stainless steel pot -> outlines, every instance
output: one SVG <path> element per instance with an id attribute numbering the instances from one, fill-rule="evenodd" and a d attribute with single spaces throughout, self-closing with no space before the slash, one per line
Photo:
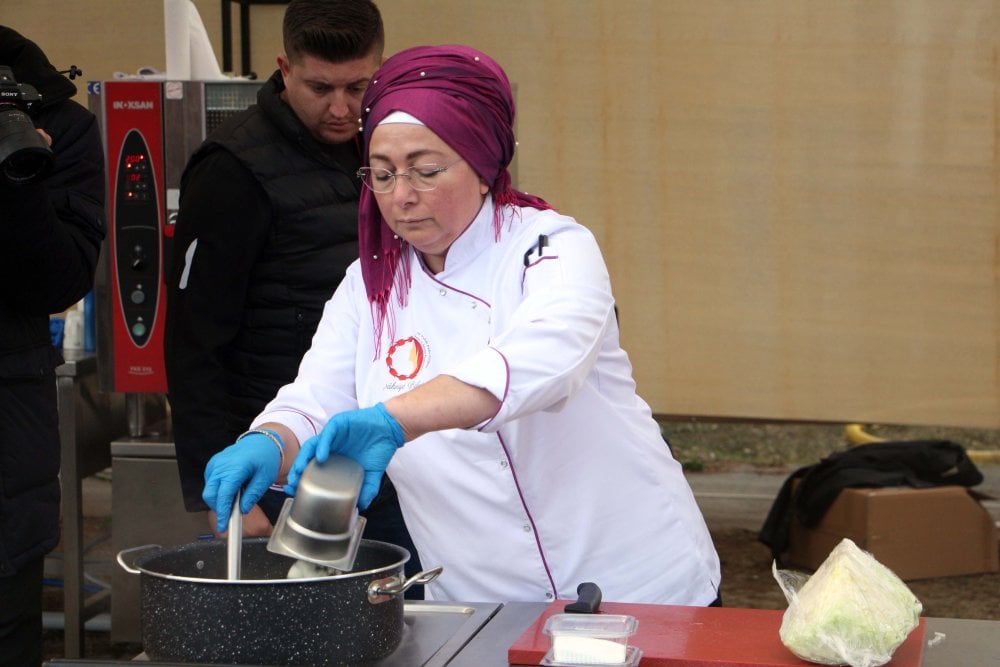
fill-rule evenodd
<path id="1" fill-rule="evenodd" d="M 151 660 L 188 662 L 279 665 L 355 665 L 380 659 L 392 653 L 401 642 L 403 629 L 403 593 L 412 585 L 431 583 L 441 572 L 441 567 L 425 571 L 406 579 L 402 572 L 410 552 L 389 543 L 362 540 L 352 571 L 332 576 L 303 579 L 285 578 L 293 559 L 266 551 L 267 538 L 243 539 L 241 579 L 227 580 L 227 542 L 215 540 L 168 548 L 151 545 L 120 551 L 116 560 L 126 571 L 140 575 L 140 609 L 143 649 Z"/>

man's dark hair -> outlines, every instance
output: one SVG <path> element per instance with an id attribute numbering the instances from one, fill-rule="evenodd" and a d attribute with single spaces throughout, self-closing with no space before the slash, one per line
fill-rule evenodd
<path id="1" fill-rule="evenodd" d="M 292 0 L 286 10 L 283 22 L 283 43 L 286 55 L 293 61 L 306 54 L 331 62 L 343 62 L 371 55 L 380 57 L 384 47 L 384 30 L 380 12 L 372 0 Z"/>

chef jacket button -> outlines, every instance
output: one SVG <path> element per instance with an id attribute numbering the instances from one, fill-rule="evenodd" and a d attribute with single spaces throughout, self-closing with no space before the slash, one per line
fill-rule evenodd
<path id="1" fill-rule="evenodd" d="M 553 599 L 554 597 L 553 593 L 551 591 L 547 591 L 545 595 L 546 599 Z"/>
<path id="2" fill-rule="evenodd" d="M 524 524 L 523 526 L 523 530 L 526 532 L 531 532 L 531 526 L 528 524 Z"/>
<path id="3" fill-rule="evenodd" d="M 505 460 L 501 460 L 500 463 L 500 467 L 506 469 L 508 466 L 508 462 Z"/>
<path id="4" fill-rule="evenodd" d="M 477 308 L 477 304 L 474 300 L 472 303 L 471 301 L 471 307 L 472 309 L 476 309 Z"/>
<path id="5" fill-rule="evenodd" d="M 442 289 L 439 290 L 439 294 L 442 296 L 445 296 L 446 294 L 446 290 L 442 288 Z"/>

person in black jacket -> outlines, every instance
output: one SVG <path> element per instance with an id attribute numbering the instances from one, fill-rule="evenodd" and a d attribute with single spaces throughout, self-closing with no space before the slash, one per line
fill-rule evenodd
<path id="1" fill-rule="evenodd" d="M 382 58 L 384 35 L 380 12 L 370 0 L 292 0 L 282 21 L 285 53 L 277 58 L 278 68 L 259 91 L 256 104 L 219 127 L 191 157 L 182 176 L 173 271 L 169 281 L 165 339 L 165 359 L 177 461 L 186 509 L 192 512 L 209 510 L 201 498 L 207 461 L 243 433 L 281 386 L 295 378 L 301 358 L 309 347 L 324 306 L 357 255 L 357 205 L 361 188 L 355 173 L 361 164 L 358 135 L 361 98 Z M 420 566 L 389 482 L 367 512 L 366 538 L 392 542 L 412 551 L 406 572 L 417 572 Z M 279 490 L 270 491 L 243 521 L 244 535 L 268 535 L 286 496 Z"/>
<path id="2" fill-rule="evenodd" d="M 42 589 L 44 558 L 59 542 L 60 488 L 58 477 L 60 462 L 55 369 L 63 360 L 51 342 L 48 317 L 78 302 L 92 287 L 104 228 L 105 179 L 103 150 L 95 116 L 70 98 L 77 88 L 51 65 L 39 46 L 11 29 L 0 25 L 0 65 L 9 66 L 19 84 L 29 84 L 38 90 L 42 100 L 31 108 L 32 120 L 51 144 L 55 162 L 51 173 L 36 182 L 14 184 L 0 174 L 0 665 L 38 665 L 41 661 L 42 623 Z"/>

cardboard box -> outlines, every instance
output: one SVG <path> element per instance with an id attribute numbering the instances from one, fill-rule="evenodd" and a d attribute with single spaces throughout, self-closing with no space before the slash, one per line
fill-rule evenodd
<path id="1" fill-rule="evenodd" d="M 962 486 L 942 486 L 928 488 L 895 487 L 887 488 L 851 488 L 842 490 L 819 524 L 810 530 L 793 519 L 790 529 L 790 547 L 783 559 L 787 566 L 815 570 L 826 558 L 832 549 L 846 536 L 904 580 L 999 571 L 997 525 L 985 508 Z"/>

